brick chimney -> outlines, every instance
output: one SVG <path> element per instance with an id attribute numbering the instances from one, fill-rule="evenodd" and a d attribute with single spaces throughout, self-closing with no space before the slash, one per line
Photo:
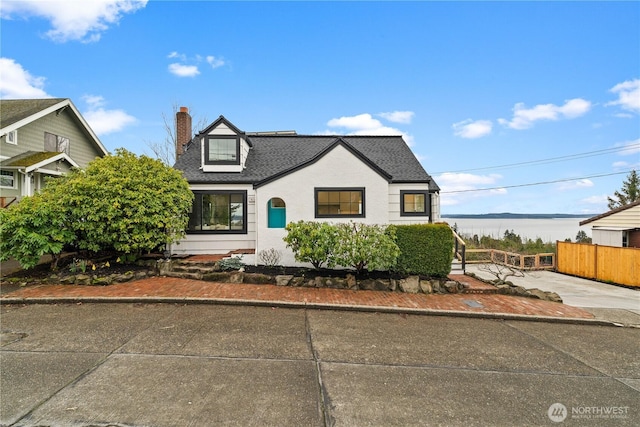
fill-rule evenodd
<path id="1" fill-rule="evenodd" d="M 192 119 L 188 111 L 189 111 L 187 107 L 180 107 L 180 110 L 176 114 L 176 157 L 181 156 L 184 152 L 185 147 L 192 138 Z"/>

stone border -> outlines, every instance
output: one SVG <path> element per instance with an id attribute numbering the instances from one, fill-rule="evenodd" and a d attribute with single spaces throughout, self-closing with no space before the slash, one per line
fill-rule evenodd
<path id="1" fill-rule="evenodd" d="M 487 280 L 473 273 L 464 273 L 468 276 L 481 281 L 490 285 L 495 286 L 498 294 L 533 298 L 548 301 L 563 303 L 562 298 L 556 292 L 545 291 L 535 288 L 527 289 L 521 286 L 516 285 L 509 281 L 505 281 L 497 279 L 495 280 Z"/>

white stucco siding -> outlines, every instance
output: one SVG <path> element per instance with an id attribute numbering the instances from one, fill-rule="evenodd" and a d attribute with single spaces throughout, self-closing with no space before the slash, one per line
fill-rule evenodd
<path id="1" fill-rule="evenodd" d="M 255 249 L 256 245 L 256 216 L 255 191 L 251 185 L 227 185 L 223 186 L 207 185 L 191 185 L 191 191 L 247 191 L 247 234 L 212 234 L 200 233 L 188 234 L 178 243 L 172 244 L 170 250 L 172 254 L 221 254 L 240 249 Z"/>
<path id="2" fill-rule="evenodd" d="M 389 182 L 342 146 L 337 146 L 316 162 L 302 169 L 284 176 L 276 181 L 263 185 L 256 190 L 256 213 L 258 246 L 255 251 L 266 250 L 273 248 L 282 252 L 282 265 L 295 265 L 293 254 L 286 246 L 282 239 L 286 234 L 285 229 L 267 228 L 267 204 L 270 199 L 276 197 L 283 199 L 286 205 L 286 222 L 308 221 L 313 220 L 336 223 L 354 221 L 372 224 L 385 224 L 389 222 Z M 315 188 L 365 188 L 364 210 L 365 218 L 315 218 Z"/>

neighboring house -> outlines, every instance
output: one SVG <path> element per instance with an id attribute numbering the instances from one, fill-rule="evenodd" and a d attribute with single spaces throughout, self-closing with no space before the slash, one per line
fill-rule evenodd
<path id="1" fill-rule="evenodd" d="M 108 154 L 106 149 L 70 100 L 63 98 L 0 100 L 0 207 L 4 207 L 25 196 L 32 195 L 43 186 L 45 177 L 62 175 L 74 167 L 85 167 L 91 160 Z"/>
<path id="2" fill-rule="evenodd" d="M 640 201 L 637 201 L 580 222 L 580 226 L 590 224 L 592 228 L 592 240 L 593 244 L 620 247 L 629 247 L 640 248 Z"/>
<path id="3" fill-rule="evenodd" d="M 186 238 L 169 248 L 172 254 L 213 254 L 234 251 L 256 252 L 272 249 L 281 251 L 281 265 L 295 265 L 294 257 L 283 241 L 286 223 L 302 220 L 337 222 L 355 221 L 371 224 L 405 224 L 435 222 L 440 220 L 439 187 L 424 169 L 401 136 L 374 136 L 298 135 L 294 131 L 276 132 L 243 132 L 222 116 L 191 139 L 191 118 L 184 106 L 177 114 L 177 160 L 174 167 L 183 172 L 195 196 Z"/>

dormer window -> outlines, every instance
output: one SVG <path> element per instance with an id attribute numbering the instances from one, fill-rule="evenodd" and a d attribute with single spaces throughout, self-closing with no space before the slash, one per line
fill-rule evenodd
<path id="1" fill-rule="evenodd" d="M 205 164 L 210 165 L 240 165 L 240 138 L 233 136 L 226 137 L 217 135 L 207 136 L 205 142 Z"/>

